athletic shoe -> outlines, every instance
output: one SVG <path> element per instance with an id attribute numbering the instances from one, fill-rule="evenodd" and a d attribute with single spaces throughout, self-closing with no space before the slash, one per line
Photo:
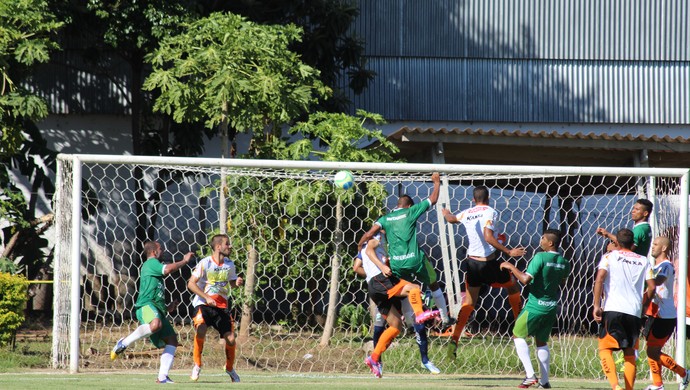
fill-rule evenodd
<path id="1" fill-rule="evenodd" d="M 193 381 L 198 381 L 200 375 L 201 367 L 194 365 L 190 378 Z"/>
<path id="2" fill-rule="evenodd" d="M 531 377 L 527 377 L 523 380 L 521 384 L 516 387 L 520 388 L 528 388 L 538 383 L 538 380 L 535 374 Z"/>
<path id="3" fill-rule="evenodd" d="M 550 389 L 551 387 L 550 383 L 548 382 L 546 383 L 539 383 L 537 387 L 539 389 Z"/>
<path id="4" fill-rule="evenodd" d="M 664 390 L 664 388 L 663 384 L 660 386 L 650 385 L 645 388 L 645 390 Z"/>
<path id="5" fill-rule="evenodd" d="M 421 313 L 415 317 L 415 323 L 420 324 L 425 322 L 440 315 L 440 311 L 438 310 L 429 310 Z"/>
<path id="6" fill-rule="evenodd" d="M 156 383 L 159 384 L 175 384 L 175 382 L 171 380 L 167 375 L 166 378 L 162 380 L 161 380 L 157 378 Z"/>
<path id="7" fill-rule="evenodd" d="M 444 329 L 448 328 L 456 324 L 457 323 L 457 319 L 452 317 L 449 317 L 447 320 L 442 322 L 441 327 Z"/>
<path id="8" fill-rule="evenodd" d="M 454 361 L 456 358 L 456 354 L 458 346 L 457 342 L 451 339 L 447 347 L 447 356 L 448 360 L 450 360 Z"/>
<path id="9" fill-rule="evenodd" d="M 439 368 L 434 365 L 431 361 L 426 362 L 428 363 L 422 363 L 422 366 L 431 372 L 431 374 L 440 374 L 441 372 Z"/>
<path id="10" fill-rule="evenodd" d="M 682 380 L 679 388 L 681 389 L 679 390 L 685 390 L 687 389 L 689 384 L 690 384 L 690 370 L 687 370 L 686 368 L 685 375 Z"/>
<path id="11" fill-rule="evenodd" d="M 111 352 L 110 355 L 111 360 L 115 360 L 116 358 L 126 350 L 127 346 L 125 346 L 122 342 L 124 338 L 120 338 L 117 342 L 115 346 Z"/>
<path id="12" fill-rule="evenodd" d="M 234 369 L 230 370 L 226 370 L 226 372 L 230 377 L 232 382 L 240 382 L 240 378 L 239 376 Z"/>
<path id="13" fill-rule="evenodd" d="M 377 362 L 370 356 L 369 356 L 365 359 L 365 363 L 370 369 L 376 378 L 381 378 L 382 376 L 381 366 L 379 362 Z"/>

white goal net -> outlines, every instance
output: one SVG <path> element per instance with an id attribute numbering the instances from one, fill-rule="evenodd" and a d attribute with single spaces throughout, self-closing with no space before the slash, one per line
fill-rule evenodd
<path id="1" fill-rule="evenodd" d="M 371 320 L 364 281 L 352 273 L 357 241 L 378 217 L 394 208 L 399 195 L 409 194 L 417 203 L 429 196 L 432 187 L 430 177 L 434 169 L 442 174 L 442 192 L 437 206 L 418 221 L 418 240 L 433 264 L 446 293 L 452 316 L 458 313 L 464 288 L 463 261 L 468 241 L 461 227 L 446 224 L 439 211 L 443 206 L 454 212 L 470 207 L 473 187 L 483 185 L 490 189 L 490 203 L 500 214 L 499 230 L 508 236 L 508 247 L 526 246 L 528 255 L 512 261 L 522 270 L 539 247 L 539 239 L 545 228 L 557 228 L 563 233 L 562 252 L 574 265 L 571 276 L 563 289 L 557 323 L 551 333 L 552 374 L 557 377 L 602 377 L 596 346 L 596 324 L 591 317 L 592 289 L 596 265 L 606 242 L 594 232 L 599 225 L 611 231 L 632 226 L 630 211 L 637 198 L 649 198 L 654 204 L 652 223 L 654 235 L 671 235 L 675 253 L 687 251 L 687 171 L 682 169 L 470 166 L 415 164 L 382 164 L 78 155 L 61 155 L 58 160 L 58 188 L 55 204 L 58 234 L 55 258 L 55 285 L 53 365 L 72 369 L 157 367 L 159 354 L 147 340 L 137 341 L 121 358 L 111 363 L 108 353 L 116 341 L 137 327 L 134 311 L 144 240 L 158 240 L 164 248 L 163 262 L 178 261 L 186 251 L 195 251 L 197 260 L 209 254 L 208 237 L 225 229 L 232 240 L 233 258 L 246 285 L 233 291 L 234 313 L 239 338 L 236 369 L 256 369 L 280 372 L 366 372 L 363 359 L 371 348 Z M 510 336 L 513 319 L 504 291 L 488 288 L 483 291 L 462 337 L 456 361 L 446 360 L 447 329 L 430 327 L 429 357 L 444 373 L 515 374 L 522 372 Z M 186 286 L 194 261 L 166 278 L 167 300 L 182 303 L 170 317 L 180 340 L 175 367 L 190 367 L 193 338 L 191 295 Z M 387 372 L 422 372 L 413 330 L 408 329 L 386 353 Z M 353 171 L 357 186 L 350 190 L 335 189 L 330 179 L 341 168 Z M 210 367 L 223 365 L 221 343 L 207 343 L 205 363 Z M 675 355 L 677 346 L 669 341 L 666 352 Z M 225 204 L 227 219 L 221 220 L 220 204 Z M 686 272 L 684 255 L 680 270 Z M 684 339 L 684 328 L 677 333 Z"/>

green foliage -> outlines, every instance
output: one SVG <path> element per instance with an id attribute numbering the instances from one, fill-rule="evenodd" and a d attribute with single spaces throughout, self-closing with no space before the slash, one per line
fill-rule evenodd
<path id="1" fill-rule="evenodd" d="M 16 0 L 0 2 L 0 70 L 1 74 L 0 91 L 0 128 L 2 135 L 0 139 L 0 157 L 10 155 L 18 150 L 23 140 L 22 133 L 23 119 L 36 120 L 45 117 L 48 113 L 47 107 L 44 101 L 18 85 L 24 71 L 34 64 L 47 62 L 49 58 L 49 51 L 58 47 L 50 38 L 50 34 L 55 32 L 61 25 L 47 9 L 47 2 L 43 0 Z"/>
<path id="2" fill-rule="evenodd" d="M 371 323 L 371 317 L 369 312 L 364 305 L 345 304 L 340 309 L 338 319 L 338 324 L 342 330 L 349 331 L 357 331 L 360 335 L 365 336 L 369 333 L 369 326 Z"/>
<path id="3" fill-rule="evenodd" d="M 11 341 L 15 333 L 24 321 L 24 311 L 28 297 L 27 290 L 28 286 L 24 277 L 20 275 L 12 275 L 8 273 L 0 272 L 0 345 L 4 345 Z"/>
<path id="4" fill-rule="evenodd" d="M 302 63 L 296 54 L 287 49 L 291 43 L 300 39 L 301 31 L 293 25 L 281 26 L 258 25 L 234 14 L 214 13 L 208 17 L 188 24 L 182 34 L 164 38 L 155 52 L 147 57 L 153 68 L 153 72 L 145 81 L 144 88 L 148 90 L 159 90 L 160 94 L 154 106 L 154 110 L 171 115 L 176 122 L 204 121 L 209 129 L 227 121 L 232 128 L 242 132 L 254 131 L 262 133 L 267 125 L 277 127 L 288 122 L 303 112 L 319 97 L 329 93 L 329 89 L 318 80 L 318 71 Z"/>

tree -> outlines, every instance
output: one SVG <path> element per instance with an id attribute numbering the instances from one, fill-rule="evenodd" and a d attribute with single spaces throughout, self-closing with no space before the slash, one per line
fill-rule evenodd
<path id="1" fill-rule="evenodd" d="M 41 235 L 52 223 L 52 214 L 39 218 L 35 217 L 35 198 L 30 195 L 28 200 L 15 182 L 10 172 L 11 164 L 32 180 L 30 193 L 35 194 L 41 187 L 49 194 L 54 190 L 45 167 L 54 167 L 54 155 L 46 151 L 34 123 L 48 115 L 47 105 L 42 99 L 29 91 L 21 84 L 32 67 L 39 63 L 48 62 L 50 51 L 58 47 L 51 37 L 62 25 L 48 9 L 47 2 L 43 0 L 0 1 L 0 62 L 2 82 L 0 90 L 0 127 L 2 131 L 0 142 L 0 160 L 3 166 L 0 172 L 0 217 L 6 223 L 2 228 L 4 239 L 4 248 L 0 256 L 0 266 L 5 270 L 17 272 L 43 258 L 35 252 L 47 244 Z"/>

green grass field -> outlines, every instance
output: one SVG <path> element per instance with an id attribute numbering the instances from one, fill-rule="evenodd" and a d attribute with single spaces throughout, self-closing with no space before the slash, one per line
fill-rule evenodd
<path id="1" fill-rule="evenodd" d="M 522 381 L 520 377 L 501 377 L 458 375 L 435 375 L 385 374 L 381 380 L 368 375 L 269 374 L 240 371 L 242 382 L 232 386 L 249 389 L 292 389 L 296 390 L 313 389 L 375 389 L 379 390 L 390 389 L 400 390 L 409 389 L 472 389 L 479 388 L 496 389 L 514 389 Z M 34 370 L 0 374 L 0 389 L 133 389 L 142 390 L 160 388 L 155 382 L 156 370 L 128 372 L 119 372 L 81 373 L 73 375 L 43 370 Z M 231 385 L 228 376 L 221 372 L 213 373 L 202 372 L 202 376 L 198 382 L 192 382 L 189 378 L 188 370 L 174 370 L 170 376 L 175 381 L 178 388 L 191 389 L 208 389 L 214 387 Z M 552 378 L 551 384 L 554 388 L 567 389 L 609 389 L 608 383 L 603 381 Z M 643 389 L 648 383 L 638 383 L 635 388 Z"/>

